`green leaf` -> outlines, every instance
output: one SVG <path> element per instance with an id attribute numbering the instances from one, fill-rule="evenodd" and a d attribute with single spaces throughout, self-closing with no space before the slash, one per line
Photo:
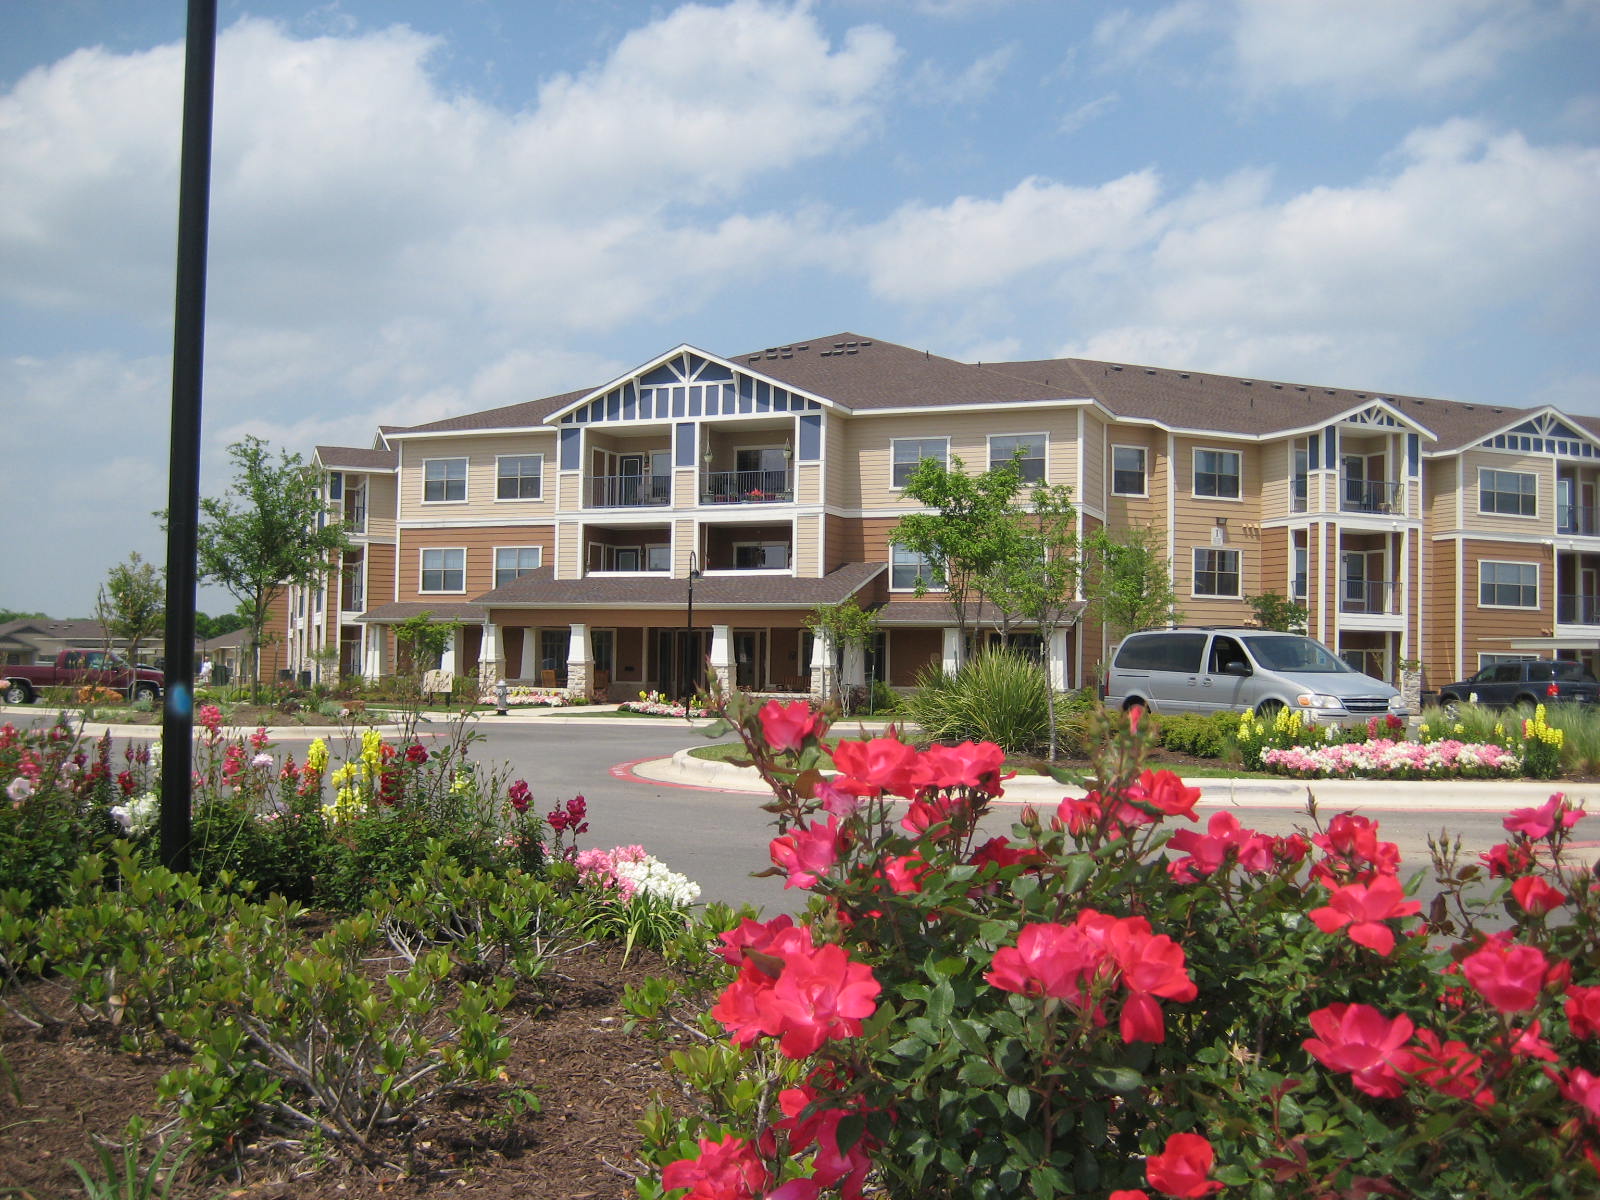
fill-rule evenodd
<path id="1" fill-rule="evenodd" d="M 1020 1119 L 1026 1119 L 1032 1105 L 1032 1096 L 1028 1089 L 1019 1085 L 1014 1085 L 1007 1089 L 1006 1098 L 1007 1106 L 1014 1115 Z"/>
<path id="2" fill-rule="evenodd" d="M 1144 1078 L 1139 1072 L 1128 1067 L 1110 1066 L 1100 1066 L 1092 1069 L 1090 1073 L 1091 1078 L 1096 1085 L 1106 1090 L 1120 1094 L 1127 1094 L 1135 1091 L 1144 1085 Z"/>

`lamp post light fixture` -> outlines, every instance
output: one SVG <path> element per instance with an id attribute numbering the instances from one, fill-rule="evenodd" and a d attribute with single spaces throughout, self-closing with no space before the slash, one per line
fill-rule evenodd
<path id="1" fill-rule="evenodd" d="M 694 615 L 694 581 L 701 576 L 696 552 L 691 550 L 689 554 L 689 567 L 687 575 L 687 608 L 686 615 L 687 633 L 686 637 L 685 708 L 687 712 L 690 703 L 693 699 L 696 661 Z"/>

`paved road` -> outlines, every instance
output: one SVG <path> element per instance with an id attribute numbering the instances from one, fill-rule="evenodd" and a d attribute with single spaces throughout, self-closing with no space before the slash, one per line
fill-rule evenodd
<path id="1" fill-rule="evenodd" d="M 584 846 L 608 846 L 635 842 L 702 885 L 703 898 L 752 903 L 774 911 L 799 911 L 805 896 L 774 878 L 752 878 L 751 873 L 766 866 L 770 828 L 758 795 L 690 782 L 681 774 L 642 766 L 707 740 L 687 723 L 589 718 L 516 717 L 501 721 L 489 716 L 476 723 L 483 739 L 473 756 L 485 762 L 510 764 L 513 777 L 527 780 L 542 812 L 581 792 L 588 801 L 591 829 Z M 1421 812 L 1422 790 L 1416 787 L 1359 792 L 1324 788 L 1323 817 L 1352 806 L 1381 821 L 1384 838 L 1398 842 L 1408 870 L 1427 865 L 1427 838 L 1445 831 L 1462 839 L 1468 861 L 1505 837 L 1499 820 L 1507 809 L 1537 802 L 1547 789 L 1473 783 L 1435 793 Z M 1307 823 L 1298 801 L 1264 794 L 1246 798 L 1250 806 L 1235 809 L 1242 823 L 1267 832 L 1284 833 Z M 1002 803 L 985 823 L 987 833 L 1007 833 L 1017 805 Z M 313 733 L 278 731 L 277 742 L 300 756 Z M 45 717 L 37 710 L 10 709 L 2 719 Z M 1202 820 L 1212 811 L 1232 805 L 1222 802 L 1202 805 Z M 1454 808 L 1449 799 L 1458 792 L 1463 800 Z M 1591 796 L 1589 806 L 1600 811 L 1600 802 Z M 645 777 L 645 771 L 672 779 Z"/>

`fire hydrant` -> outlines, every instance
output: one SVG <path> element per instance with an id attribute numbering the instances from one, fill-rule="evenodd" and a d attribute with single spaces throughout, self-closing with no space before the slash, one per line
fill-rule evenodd
<path id="1" fill-rule="evenodd" d="M 502 717 L 508 715 L 508 686 L 504 679 L 499 679 L 494 687 L 497 715 Z"/>

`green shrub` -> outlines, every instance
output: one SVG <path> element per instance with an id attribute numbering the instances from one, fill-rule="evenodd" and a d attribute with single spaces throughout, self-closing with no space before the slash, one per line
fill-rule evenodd
<path id="1" fill-rule="evenodd" d="M 937 742 L 992 741 L 1010 754 L 1038 754 L 1049 745 L 1049 683 L 1042 666 L 1017 651 L 997 648 L 976 655 L 952 675 L 932 667 L 919 676 L 916 689 L 905 701 L 905 711 L 930 739 Z"/>
<path id="2" fill-rule="evenodd" d="M 1226 756 L 1237 733 L 1239 723 L 1237 713 L 1216 713 L 1207 715 L 1191 714 L 1177 714 L 1159 717 L 1157 721 L 1162 747 L 1174 752 L 1207 758 L 1220 758 Z"/>

